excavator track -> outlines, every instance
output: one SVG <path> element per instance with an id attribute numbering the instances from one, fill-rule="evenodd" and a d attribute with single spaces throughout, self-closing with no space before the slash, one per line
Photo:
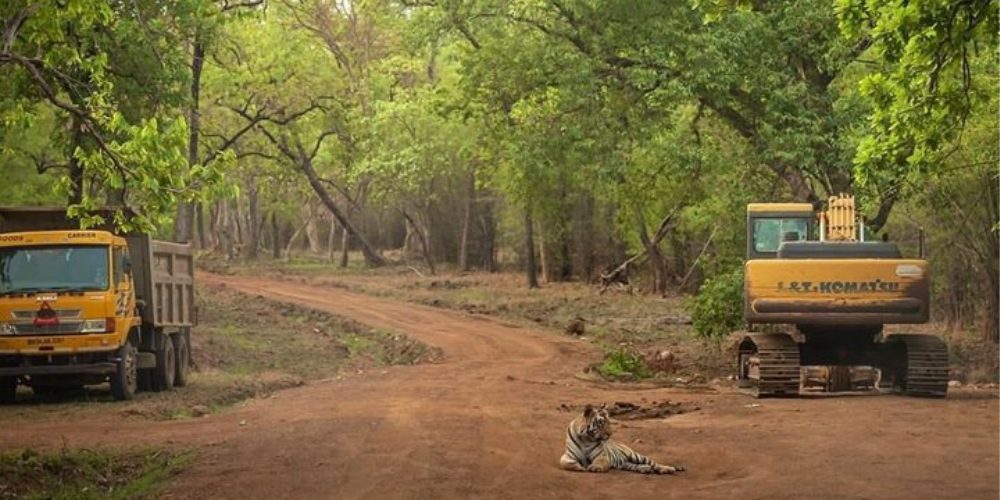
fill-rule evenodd
<path id="1" fill-rule="evenodd" d="M 740 344 L 738 359 L 741 385 L 756 397 L 798 396 L 800 387 L 800 362 L 798 345 L 788 334 L 748 334 Z"/>
<path id="2" fill-rule="evenodd" d="M 910 334 L 896 334 L 888 337 L 885 343 L 897 353 L 900 362 L 895 374 L 893 385 L 894 391 L 916 396 L 945 397 L 948 385 L 949 358 L 946 344 L 939 338 L 932 335 Z"/>

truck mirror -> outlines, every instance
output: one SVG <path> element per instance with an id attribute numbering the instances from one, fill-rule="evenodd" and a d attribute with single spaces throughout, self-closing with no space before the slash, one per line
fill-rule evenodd
<path id="1" fill-rule="evenodd" d="M 123 262 L 123 270 L 125 274 L 131 276 L 132 274 L 132 268 L 130 260 L 127 257 Z"/>

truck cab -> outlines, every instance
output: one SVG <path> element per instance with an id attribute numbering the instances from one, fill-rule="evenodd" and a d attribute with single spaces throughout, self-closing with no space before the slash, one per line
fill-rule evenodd
<path id="1" fill-rule="evenodd" d="M 0 403 L 14 402 L 17 385 L 29 385 L 36 394 L 45 395 L 65 389 L 109 382 L 115 399 L 130 399 L 141 389 L 165 390 L 186 383 L 190 352 L 190 328 L 194 325 L 193 304 L 193 257 L 189 246 L 154 241 L 145 235 L 119 235 L 105 229 L 83 230 L 60 209 L 0 209 Z"/>

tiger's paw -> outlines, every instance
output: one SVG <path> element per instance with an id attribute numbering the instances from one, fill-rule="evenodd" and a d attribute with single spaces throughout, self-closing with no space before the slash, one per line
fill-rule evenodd
<path id="1" fill-rule="evenodd" d="M 686 469 L 682 466 L 659 466 L 657 472 L 661 474 L 674 474 L 674 473 L 683 471 Z"/>
<path id="2" fill-rule="evenodd" d="M 652 466 L 646 465 L 641 465 L 636 467 L 635 471 L 644 474 L 648 474 L 654 472 L 655 470 Z"/>

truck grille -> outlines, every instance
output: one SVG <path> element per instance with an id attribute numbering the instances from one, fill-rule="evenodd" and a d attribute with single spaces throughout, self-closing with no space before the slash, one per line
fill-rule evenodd
<path id="1" fill-rule="evenodd" d="M 57 325 L 45 326 L 36 326 L 31 323 L 14 323 L 18 335 L 48 335 L 71 334 L 80 333 L 82 322 L 61 322 Z"/>
<path id="2" fill-rule="evenodd" d="M 17 330 L 17 335 L 49 335 L 72 334 L 79 333 L 82 327 L 81 314 L 81 309 L 57 309 L 55 312 L 59 320 L 59 324 L 55 325 L 37 326 L 33 323 L 37 313 L 35 310 L 21 310 L 13 311 L 12 314 L 15 320 L 12 324 Z"/>
<path id="3" fill-rule="evenodd" d="M 54 311 L 59 319 L 61 321 L 67 319 L 76 319 L 81 317 L 81 309 L 55 309 Z M 29 321 L 34 320 L 38 311 L 36 310 L 16 310 L 12 312 L 13 319 L 20 321 Z"/>

